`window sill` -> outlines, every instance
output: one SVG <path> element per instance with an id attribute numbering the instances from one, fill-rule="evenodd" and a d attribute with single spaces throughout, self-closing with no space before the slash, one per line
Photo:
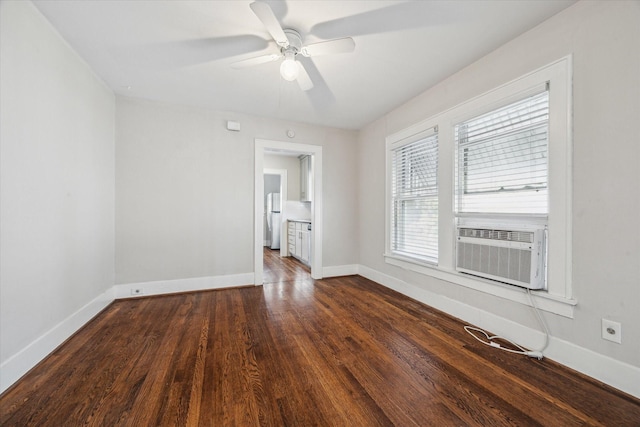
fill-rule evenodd
<path id="1" fill-rule="evenodd" d="M 398 267 L 472 289 L 526 305 L 530 305 L 527 294 L 523 288 L 495 282 L 457 272 L 452 270 L 448 270 L 434 264 L 420 263 L 419 261 L 401 257 L 391 254 L 384 254 L 385 262 Z M 577 303 L 575 299 L 550 294 L 545 291 L 532 291 L 533 300 L 539 309 L 569 318 L 573 318 L 574 308 Z"/>

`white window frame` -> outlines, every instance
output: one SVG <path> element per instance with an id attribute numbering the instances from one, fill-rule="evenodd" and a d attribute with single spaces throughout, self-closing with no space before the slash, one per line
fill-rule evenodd
<path id="1" fill-rule="evenodd" d="M 548 171 L 549 198 L 548 239 L 547 290 L 534 292 L 534 299 L 541 309 L 571 318 L 576 301 L 573 297 L 572 284 L 572 230 L 571 226 L 572 204 L 572 56 L 567 56 L 552 63 L 394 134 L 386 137 L 387 151 L 386 238 L 385 259 L 387 263 L 442 280 L 528 305 L 526 293 L 520 288 L 455 272 L 455 232 L 456 214 L 454 210 L 455 184 L 455 153 L 454 126 L 462 121 L 511 103 L 523 97 L 534 88 L 548 82 L 550 86 L 549 98 L 550 114 L 549 122 Z M 439 149 L 438 182 L 439 188 L 439 227 L 438 266 L 396 256 L 390 252 L 389 238 L 390 216 L 390 173 L 389 146 L 433 127 L 438 127 Z M 489 215 L 486 220 L 495 220 Z"/>
<path id="2" fill-rule="evenodd" d="M 390 220 L 388 226 L 389 233 L 387 235 L 387 247 L 390 253 L 393 252 L 393 256 L 403 259 L 409 259 L 421 263 L 437 265 L 438 254 L 436 253 L 435 257 L 428 257 L 421 259 L 417 257 L 415 258 L 409 254 L 401 254 L 402 251 L 397 250 L 393 251 L 393 241 L 392 243 L 393 228 L 398 226 L 394 223 L 393 206 L 393 179 L 390 177 L 388 189 L 390 194 L 388 212 Z M 387 159 L 387 168 L 390 174 L 393 174 L 394 152 L 406 146 L 422 140 L 429 139 L 435 136 L 437 141 L 438 133 L 437 128 L 429 128 L 400 140 L 388 144 L 387 148 L 388 152 Z M 436 197 L 438 190 L 438 184 L 436 179 Z M 437 163 L 435 166 L 437 172 Z"/>
<path id="3" fill-rule="evenodd" d="M 465 185 L 467 181 L 462 164 L 465 157 L 463 153 L 467 150 L 465 143 L 454 137 L 456 148 L 456 184 L 455 207 L 458 217 L 473 216 L 485 213 L 497 216 L 506 215 L 525 218 L 533 216 L 548 217 L 548 187 L 547 183 L 548 169 L 547 165 L 548 155 L 548 118 L 544 124 L 544 157 L 540 158 L 544 161 L 545 186 L 541 188 L 542 194 L 540 201 L 544 201 L 544 209 L 537 207 L 522 204 L 525 200 L 520 200 L 520 203 L 511 201 L 507 199 L 503 200 L 504 194 L 511 196 L 522 194 L 521 190 L 515 192 L 503 193 L 493 190 L 473 196 L 467 196 L 464 190 Z M 523 94 L 516 102 L 527 100 L 533 96 L 546 95 L 548 104 L 549 86 L 545 84 L 532 89 L 530 93 Z M 483 148 L 488 149 L 496 144 L 498 140 L 504 138 L 504 132 L 494 136 L 490 139 L 486 138 Z M 490 206 L 485 199 L 500 199 L 503 207 L 501 211 L 497 205 Z M 474 205 L 477 210 L 472 210 L 467 199 L 474 197 L 479 205 Z M 469 120 L 464 120 L 454 125 L 454 130 L 460 126 Z M 485 163 L 482 169 L 487 174 L 489 166 Z M 501 108 L 485 112 L 493 114 Z M 471 167 L 471 172 L 478 168 L 477 162 L 475 168 Z M 523 169 L 524 165 L 521 162 L 518 167 Z M 532 159 L 527 159 L 529 167 Z M 514 204 L 518 205 L 518 209 L 514 210 Z M 503 150 L 507 150 L 502 142 Z M 473 174 L 471 180 L 475 184 Z M 503 204 L 508 203 L 508 208 Z M 523 134 L 518 132 L 519 137 Z M 515 165 L 511 162 L 510 167 Z M 518 145 L 519 149 L 523 145 Z M 475 120 L 477 116 L 471 119 Z"/>

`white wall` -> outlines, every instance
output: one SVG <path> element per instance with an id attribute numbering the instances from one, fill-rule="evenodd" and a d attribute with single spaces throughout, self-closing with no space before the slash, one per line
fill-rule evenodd
<path id="1" fill-rule="evenodd" d="M 572 319 L 545 313 L 552 335 L 573 345 L 636 367 L 640 367 L 640 230 L 638 223 L 640 208 L 640 132 L 637 126 L 640 115 L 640 2 L 584 1 L 569 8 L 454 75 L 363 129 L 359 136 L 359 235 L 360 265 L 427 292 L 532 328 L 537 328 L 534 316 L 528 307 L 450 283 L 400 269 L 384 263 L 385 137 L 569 54 L 573 54 L 574 97 L 573 208 L 573 254 L 574 296 L 578 302 Z M 609 318 L 623 323 L 623 345 L 601 340 L 600 318 Z"/>
<path id="2" fill-rule="evenodd" d="M 117 98 L 116 177 L 116 284 L 124 284 L 253 273 L 254 159 L 254 138 L 284 140 L 287 128 L 295 130 L 296 138 L 288 141 L 322 146 L 325 158 L 324 251 L 325 265 L 354 264 L 357 258 L 355 219 L 356 205 L 353 195 L 355 191 L 356 133 L 352 132 L 260 118 L 239 114 L 150 102 L 127 98 Z M 241 132 L 228 132 L 225 127 L 226 120 L 240 121 Z"/>
<path id="3" fill-rule="evenodd" d="M 640 115 L 640 2 L 581 2 L 521 36 L 376 121 L 358 133 L 229 113 L 115 97 L 28 1 L 0 3 L 0 122 L 0 337 L 1 391 L 110 301 L 113 283 L 122 284 L 250 273 L 253 268 L 253 167 L 254 139 L 284 140 L 287 128 L 296 131 L 295 143 L 323 145 L 324 215 L 324 266 L 354 265 L 427 292 L 521 325 L 536 327 L 532 313 L 526 307 L 456 285 L 401 270 L 384 263 L 384 137 L 566 55 L 574 56 L 573 255 L 574 297 L 579 301 L 572 319 L 544 313 L 554 337 L 637 368 L 640 364 L 640 227 L 636 226 L 640 203 L 640 132 L 636 126 Z M 623 345 L 600 340 L 600 319 L 604 317 L 623 323 Z M 225 131 L 225 120 L 241 121 L 242 132 Z M 117 134 L 114 156 L 114 126 Z"/>
<path id="4" fill-rule="evenodd" d="M 0 217 L 0 361 L 2 368 L 0 390 L 4 388 L 74 331 L 61 331 L 58 324 L 82 313 L 84 321 L 66 323 L 79 326 L 96 312 L 86 313 L 88 305 L 94 311 L 108 303 L 108 297 L 102 294 L 113 286 L 114 276 L 114 112 L 115 102 L 113 94 L 49 24 L 30 2 L 0 2 L 0 68 L 0 180 L 1 186 Z"/>

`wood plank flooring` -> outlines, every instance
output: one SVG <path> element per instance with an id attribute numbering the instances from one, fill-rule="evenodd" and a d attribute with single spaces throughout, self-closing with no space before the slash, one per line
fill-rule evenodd
<path id="1" fill-rule="evenodd" d="M 463 331 L 462 322 L 359 276 L 311 280 L 308 269 L 293 259 L 281 259 L 276 252 L 265 249 L 265 286 L 116 301 L 0 397 L 0 425 L 5 426 L 388 426 L 564 426 L 581 425 L 640 426 L 640 401 L 547 360 L 538 361 L 484 347 Z"/>

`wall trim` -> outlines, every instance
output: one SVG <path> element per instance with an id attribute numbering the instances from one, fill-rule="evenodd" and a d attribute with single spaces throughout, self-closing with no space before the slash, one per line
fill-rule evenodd
<path id="1" fill-rule="evenodd" d="M 0 394 L 6 390 L 51 353 L 110 304 L 115 300 L 113 287 L 101 294 L 43 334 L 12 356 L 0 365 Z"/>
<path id="2" fill-rule="evenodd" d="M 526 292 L 522 289 L 509 285 L 491 281 L 483 278 L 470 276 L 454 271 L 448 271 L 437 266 L 422 265 L 414 262 L 415 261 L 392 255 L 385 254 L 385 262 L 392 265 L 429 276 L 458 285 L 466 287 L 512 301 L 518 302 L 522 304 L 529 305 L 529 303 Z M 541 291 L 533 290 L 531 295 L 539 309 L 570 318 L 574 318 L 574 307 L 578 304 L 575 299 L 551 294 L 545 291 Z"/>
<path id="3" fill-rule="evenodd" d="M 209 276 L 192 278 L 169 280 L 133 283 L 114 285 L 114 291 L 115 299 L 119 299 L 176 293 L 219 289 L 243 286 L 252 285 L 254 281 L 254 272 L 240 274 L 217 276 Z M 137 289 L 142 292 L 133 294 L 131 289 Z"/>
<path id="4" fill-rule="evenodd" d="M 116 299 L 156 295 L 244 286 L 253 283 L 254 272 L 234 275 L 216 276 L 171 280 L 115 285 L 104 292 L 19 351 L 0 365 L 0 393 L 2 393 L 43 360 Z M 131 295 L 131 288 L 141 289 L 143 294 Z"/>
<path id="5" fill-rule="evenodd" d="M 335 266 L 323 267 L 323 277 L 333 277 L 353 275 L 358 275 L 358 264 L 352 264 L 350 265 L 345 265 Z"/>
<path id="6" fill-rule="evenodd" d="M 476 326 L 487 330 L 495 334 L 511 338 L 516 342 L 528 348 L 535 349 L 541 347 L 544 341 L 544 334 L 540 331 L 525 326 L 453 299 L 429 291 L 363 265 L 358 265 L 358 274 L 364 277 Z M 545 357 L 607 384 L 640 399 L 640 367 L 634 366 L 550 335 L 549 345 L 544 353 Z"/>
<path id="7" fill-rule="evenodd" d="M 116 299 L 194 291 L 218 289 L 242 286 L 253 283 L 254 273 L 241 274 L 125 284 L 116 285 L 101 294 L 8 359 L 0 365 L 0 394 L 7 389 Z M 544 337 L 542 332 L 455 300 L 418 287 L 363 265 L 348 265 L 324 267 L 323 272 L 324 277 L 331 277 L 357 274 L 476 326 L 507 337 L 518 337 L 516 342 L 529 348 L 535 349 L 541 347 Z M 640 368 L 576 345 L 570 342 L 551 336 L 548 347 L 545 351 L 545 357 L 605 383 L 640 399 Z M 143 294 L 131 295 L 131 288 L 141 289 Z"/>

